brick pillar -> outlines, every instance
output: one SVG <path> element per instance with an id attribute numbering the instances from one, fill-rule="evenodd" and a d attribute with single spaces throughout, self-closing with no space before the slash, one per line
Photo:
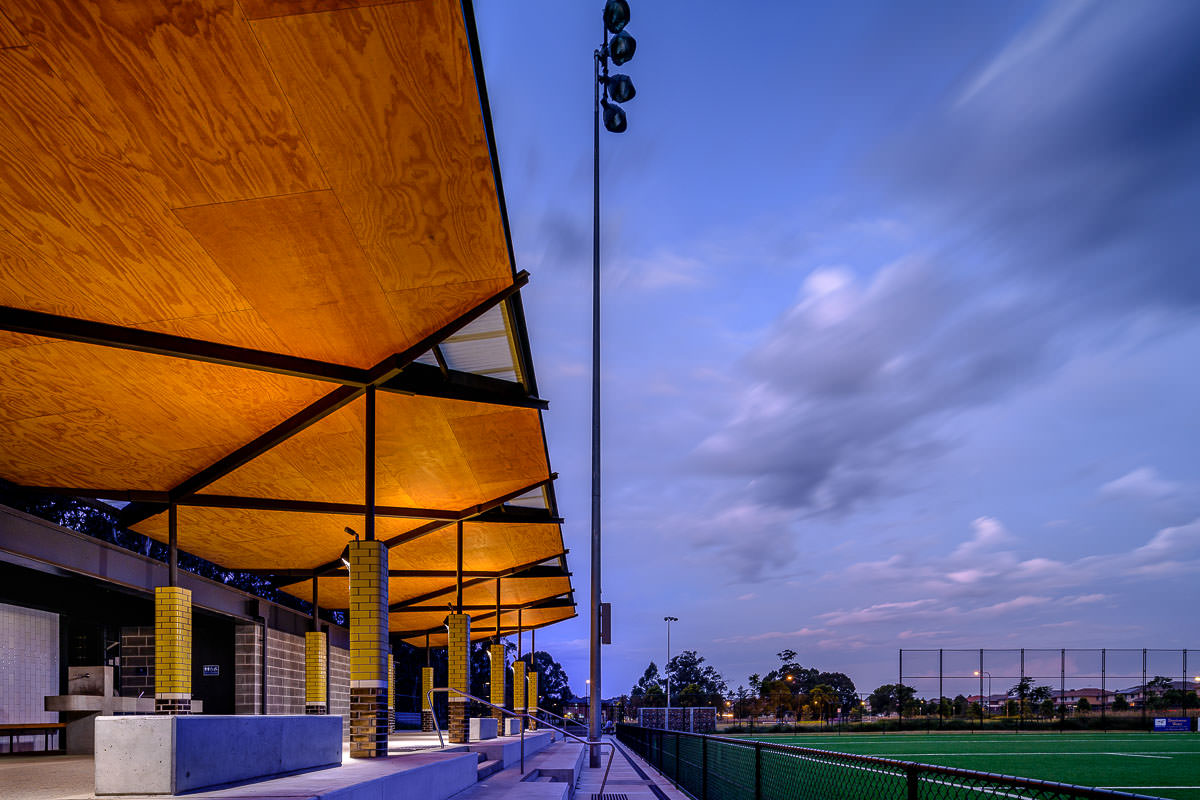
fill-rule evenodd
<path id="1" fill-rule="evenodd" d="M 395 730 L 395 687 L 394 658 L 393 654 L 389 652 L 387 656 L 387 678 L 388 682 L 387 707 L 387 727 L 389 733 Z"/>
<path id="2" fill-rule="evenodd" d="M 494 705 L 503 707 L 505 703 L 507 668 L 505 657 L 505 647 L 501 644 L 494 644 L 489 647 L 490 665 L 490 700 Z M 505 714 L 501 709 L 492 708 L 492 716 L 499 720 L 500 733 L 503 734 Z"/>
<path id="3" fill-rule="evenodd" d="M 350 756 L 355 759 L 387 756 L 387 699 L 388 683 L 386 674 L 388 646 L 387 585 L 387 549 L 381 541 L 354 541 L 349 544 L 351 609 L 350 614 L 351 673 L 350 704 Z"/>
<path id="4" fill-rule="evenodd" d="M 538 674 L 535 670 L 527 672 L 528 688 L 528 694 L 529 712 L 531 716 L 536 717 L 538 706 Z M 534 731 L 537 727 L 537 723 L 534 718 L 529 721 L 529 728 Z"/>
<path id="5" fill-rule="evenodd" d="M 469 654 L 470 632 L 470 618 L 467 614 L 453 613 L 447 616 L 448 636 L 448 687 L 466 692 L 470 691 L 470 669 Z M 468 710 L 468 699 L 451 691 L 448 695 L 449 721 L 449 742 L 459 744 L 469 743 Z"/>
<path id="6" fill-rule="evenodd" d="M 423 667 L 421 673 L 421 709 L 422 713 L 421 718 L 422 722 L 421 729 L 424 732 L 431 732 L 434 730 L 433 719 L 433 713 L 430 703 L 430 698 L 429 691 L 433 688 L 434 682 L 434 671 L 432 667 Z"/>
<path id="7" fill-rule="evenodd" d="M 305 714 L 323 715 L 328 713 L 327 654 L 326 633 L 310 631 L 305 634 Z"/>
<path id="8" fill-rule="evenodd" d="M 192 646 L 191 607 L 191 591 L 183 588 L 167 586 L 155 588 L 155 711 L 160 714 L 177 715 L 190 713 L 191 695 L 191 654 Z"/>
<path id="9" fill-rule="evenodd" d="M 512 664 L 513 672 L 513 709 L 517 712 L 526 712 L 526 662 L 522 660 L 517 660 Z M 524 728 L 525 720 L 521 717 L 521 724 Z"/>

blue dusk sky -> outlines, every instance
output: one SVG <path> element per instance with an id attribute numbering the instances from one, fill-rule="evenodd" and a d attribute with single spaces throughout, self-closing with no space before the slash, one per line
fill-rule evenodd
<path id="1" fill-rule="evenodd" d="M 699 650 L 735 688 L 777 664 L 776 652 L 794 648 L 802 664 L 849 674 L 862 692 L 897 679 L 898 648 L 1200 647 L 1195 613 L 1200 581 L 1200 2 L 716 2 L 631 0 L 637 56 L 622 68 L 637 84 L 625 135 L 602 134 L 604 599 L 613 604 L 613 646 L 604 648 L 603 694 L 627 693 L 650 660 L 664 663 L 666 614 L 674 615 L 672 648 Z M 590 303 L 592 196 L 592 51 L 600 44 L 602 0 L 476 0 L 476 11 L 518 267 L 533 273 L 524 297 L 541 393 L 552 405 L 544 418 L 581 617 L 542 632 L 536 643 L 562 661 L 579 693 L 587 676 L 590 504 Z"/>

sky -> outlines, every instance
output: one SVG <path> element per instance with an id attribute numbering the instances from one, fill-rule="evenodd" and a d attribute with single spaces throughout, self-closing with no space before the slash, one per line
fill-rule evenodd
<path id="1" fill-rule="evenodd" d="M 628 693 L 650 660 L 663 665 L 669 614 L 672 651 L 696 649 L 735 687 L 779 664 L 775 654 L 790 647 L 805 666 L 847 673 L 863 692 L 897 680 L 899 648 L 1200 648 L 1195 610 L 1200 590 L 1200 160 L 1200 2 L 704 2 L 700 0 L 630 0 L 637 56 L 621 68 L 637 85 L 626 134 L 602 133 L 603 599 L 613 605 L 613 645 L 604 647 L 603 694 Z M 579 694 L 587 676 L 590 513 L 590 303 L 592 200 L 592 52 L 601 42 L 601 1 L 477 1 L 475 7 L 518 269 L 533 275 L 523 292 L 552 464 L 581 617 L 541 632 L 536 644 L 561 660 Z"/>

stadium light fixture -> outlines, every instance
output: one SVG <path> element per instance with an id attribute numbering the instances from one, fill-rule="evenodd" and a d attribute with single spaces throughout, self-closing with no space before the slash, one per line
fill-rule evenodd
<path id="1" fill-rule="evenodd" d="M 607 0 L 603 13 L 603 18 L 606 31 L 615 34 L 620 33 L 630 20 L 630 8 L 627 0 Z"/>

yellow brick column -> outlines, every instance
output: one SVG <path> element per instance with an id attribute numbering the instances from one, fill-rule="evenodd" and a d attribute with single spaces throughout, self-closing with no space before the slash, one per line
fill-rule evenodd
<path id="1" fill-rule="evenodd" d="M 421 694 L 422 725 L 421 730 L 424 732 L 431 732 L 434 730 L 433 721 L 433 712 L 430 703 L 430 697 L 429 693 L 434 685 L 434 671 L 432 667 L 423 667 L 421 674 Z"/>
<path id="2" fill-rule="evenodd" d="M 448 638 L 448 687 L 466 692 L 470 692 L 470 668 L 469 653 L 470 631 L 470 618 L 467 614 L 453 613 L 447 616 Z M 449 739 L 450 743 L 463 744 L 469 742 L 468 711 L 468 702 L 465 696 L 451 692 L 448 694 L 449 722 Z"/>
<path id="3" fill-rule="evenodd" d="M 525 661 L 521 660 L 517 660 L 512 664 L 513 672 L 513 710 L 517 712 L 527 712 L 526 701 L 526 672 L 527 666 Z M 521 718 L 521 727 L 524 727 L 525 720 Z"/>
<path id="4" fill-rule="evenodd" d="M 388 729 L 389 733 L 395 730 L 395 690 L 394 657 L 390 651 L 387 657 L 388 703 Z"/>
<path id="5" fill-rule="evenodd" d="M 350 644 L 351 658 L 350 719 L 350 756 L 355 759 L 387 756 L 387 701 L 388 687 L 387 668 L 388 644 L 387 579 L 387 548 L 381 541 L 354 541 L 349 544 L 350 568 Z"/>
<path id="6" fill-rule="evenodd" d="M 505 715 L 502 709 L 505 703 L 507 668 L 505 650 L 503 644 L 494 644 L 489 647 L 490 667 L 490 700 L 493 705 L 501 708 L 492 708 L 492 716 L 498 720 L 499 732 L 503 736 Z"/>
<path id="7" fill-rule="evenodd" d="M 155 588 L 155 711 L 160 714 L 177 715 L 190 714 L 191 694 L 192 621 L 191 616 L 191 591 L 180 587 L 167 586 Z"/>
<path id="8" fill-rule="evenodd" d="M 328 713 L 327 675 L 327 653 L 326 636 L 324 632 L 308 631 L 305 635 L 305 714 L 323 715 Z"/>
<path id="9" fill-rule="evenodd" d="M 529 713 L 532 717 L 536 717 L 538 709 L 538 673 L 535 671 L 529 671 L 527 675 L 528 685 L 528 693 Z M 534 731 L 537 727 L 536 719 L 529 719 L 529 728 Z"/>

